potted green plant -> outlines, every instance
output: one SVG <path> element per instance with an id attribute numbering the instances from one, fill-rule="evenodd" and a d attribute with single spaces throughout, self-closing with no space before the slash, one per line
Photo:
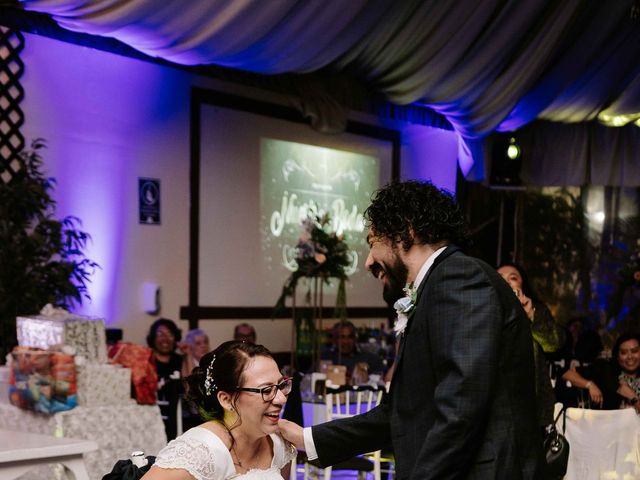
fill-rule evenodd
<path id="1" fill-rule="evenodd" d="M 4 363 L 5 356 L 16 344 L 16 316 L 35 314 L 47 303 L 60 307 L 68 308 L 89 298 L 87 286 L 91 275 L 99 265 L 85 256 L 84 250 L 91 237 L 79 228 L 82 222 L 76 217 L 68 216 L 60 220 L 54 218 L 56 202 L 52 196 L 55 180 L 43 175 L 40 151 L 46 146 L 42 138 L 32 141 L 31 149 L 23 151 L 10 170 L 5 170 L 0 181 L 0 363 Z"/>
<path id="2" fill-rule="evenodd" d="M 593 264 L 594 251 L 588 240 L 588 231 L 584 209 L 580 200 L 566 189 L 559 189 L 552 194 L 546 194 L 537 189 L 530 189 L 520 197 L 519 217 L 516 229 L 519 247 L 516 261 L 524 266 L 536 292 L 553 308 L 556 321 L 564 324 L 577 312 L 588 310 L 590 297 L 590 271 Z"/>

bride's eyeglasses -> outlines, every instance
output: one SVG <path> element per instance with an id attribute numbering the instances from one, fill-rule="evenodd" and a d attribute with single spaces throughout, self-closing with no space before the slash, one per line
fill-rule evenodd
<path id="1" fill-rule="evenodd" d="M 256 393 L 260 393 L 262 397 L 263 401 L 268 402 L 273 400 L 276 396 L 279 389 L 284 395 L 288 395 L 291 391 L 292 387 L 292 379 L 286 376 L 280 383 L 276 384 L 269 385 L 259 388 L 240 387 L 236 387 L 236 391 L 242 391 Z"/>

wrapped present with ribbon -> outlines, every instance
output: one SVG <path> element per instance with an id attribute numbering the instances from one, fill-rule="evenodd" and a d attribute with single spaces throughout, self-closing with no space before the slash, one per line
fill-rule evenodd
<path id="1" fill-rule="evenodd" d="M 109 349 L 109 358 L 110 363 L 119 365 L 131 369 L 131 376 L 133 396 L 139 404 L 156 404 L 158 383 L 158 379 L 153 352 L 150 348 L 127 342 L 119 342 Z"/>
<path id="2" fill-rule="evenodd" d="M 32 410 L 43 413 L 53 413 L 73 409 L 77 404 L 77 389 L 74 356 L 63 352 L 53 352 L 27 347 L 18 346 L 10 353 L 9 399 L 12 404 L 21 408 Z"/>

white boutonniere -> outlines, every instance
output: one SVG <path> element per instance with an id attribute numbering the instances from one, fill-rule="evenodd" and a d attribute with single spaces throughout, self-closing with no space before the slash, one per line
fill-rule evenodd
<path id="1" fill-rule="evenodd" d="M 394 308 L 397 314 L 397 318 L 394 327 L 394 332 L 398 337 L 403 335 L 409 320 L 415 311 L 417 291 L 412 281 L 403 288 L 405 296 L 397 300 L 394 304 Z"/>

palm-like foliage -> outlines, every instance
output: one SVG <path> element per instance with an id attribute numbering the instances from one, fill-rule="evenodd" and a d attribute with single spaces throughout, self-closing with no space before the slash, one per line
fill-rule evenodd
<path id="1" fill-rule="evenodd" d="M 578 298 L 582 297 L 584 310 L 588 305 L 590 286 L 590 269 L 594 259 L 594 250 L 588 241 L 586 218 L 580 201 L 564 188 L 551 196 L 532 189 L 521 197 L 521 214 L 517 228 L 520 246 L 517 261 L 525 267 L 534 289 L 544 301 L 560 306 L 559 316 L 564 317 L 575 311 Z"/>
<path id="2" fill-rule="evenodd" d="M 17 171 L 7 183 L 0 181 L 0 360 L 16 343 L 16 316 L 35 314 L 47 303 L 66 308 L 82 303 L 83 298 L 90 299 L 86 285 L 98 265 L 84 255 L 84 251 L 90 236 L 79 228 L 82 222 L 72 215 L 57 221 L 54 217 L 56 202 L 51 196 L 55 183 L 53 179 L 46 178 L 42 172 L 42 159 L 39 153 L 45 145 L 43 140 L 39 139 L 33 142 L 30 150 L 23 152 L 20 157 Z"/>

